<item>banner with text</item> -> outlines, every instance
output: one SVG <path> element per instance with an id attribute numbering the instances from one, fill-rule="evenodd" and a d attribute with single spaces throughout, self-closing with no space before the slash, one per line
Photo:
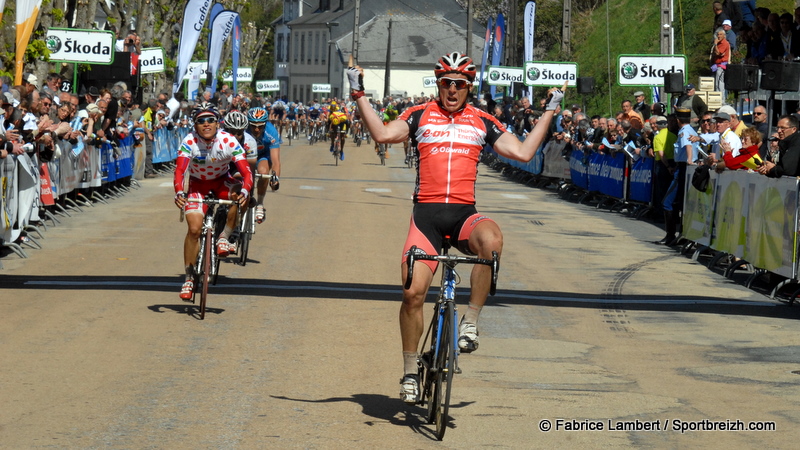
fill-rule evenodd
<path id="1" fill-rule="evenodd" d="M 256 81 L 256 92 L 261 92 L 280 91 L 280 80 L 262 80 L 260 81 Z"/>
<path id="2" fill-rule="evenodd" d="M 529 61 L 524 64 L 524 84 L 528 86 L 563 86 L 564 81 L 568 82 L 568 86 L 577 86 L 578 64 L 574 63 L 540 62 Z"/>
<path id="3" fill-rule="evenodd" d="M 152 48 L 143 48 L 139 57 L 140 69 L 140 74 L 156 73 L 160 73 L 164 72 L 166 68 L 164 60 L 164 51 L 162 47 L 156 47 Z"/>
<path id="4" fill-rule="evenodd" d="M 523 79 L 523 73 L 522 68 L 515 67 L 493 66 L 489 66 L 487 73 L 487 84 L 491 86 L 509 86 L 513 83 L 522 83 Z"/>
<path id="5" fill-rule="evenodd" d="M 677 72 L 683 74 L 684 82 L 686 78 L 686 57 L 683 55 L 619 55 L 618 60 L 618 84 L 624 86 L 662 86 L 664 83 L 664 74 Z"/>
<path id="6" fill-rule="evenodd" d="M 112 64 L 114 57 L 115 36 L 113 32 L 107 31 L 79 30 L 70 29 L 50 28 L 47 33 L 45 43 L 50 53 L 50 60 L 60 62 L 83 63 L 105 65 Z"/>

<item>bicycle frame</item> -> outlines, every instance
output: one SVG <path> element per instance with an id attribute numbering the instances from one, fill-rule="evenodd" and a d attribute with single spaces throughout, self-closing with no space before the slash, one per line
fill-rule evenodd
<path id="1" fill-rule="evenodd" d="M 423 342 L 422 351 L 418 359 L 422 384 L 420 388 L 420 404 L 428 403 L 427 419 L 429 423 L 435 423 L 438 440 L 442 440 L 447 427 L 452 377 L 455 373 L 460 373 L 458 358 L 460 351 L 457 343 L 458 339 L 457 311 L 455 301 L 455 293 L 459 278 L 454 267 L 459 263 L 481 264 L 491 266 L 491 279 L 490 294 L 494 296 L 499 268 L 499 258 L 497 252 L 493 252 L 492 260 L 452 255 L 448 254 L 448 237 L 446 237 L 441 255 L 428 255 L 420 252 L 416 246 L 412 246 L 407 255 L 407 275 L 404 289 L 410 289 L 413 277 L 414 265 L 417 260 L 427 260 L 436 261 L 442 264 L 442 279 L 439 293 L 435 306 L 435 312 Z M 446 337 L 445 332 L 451 335 Z"/>

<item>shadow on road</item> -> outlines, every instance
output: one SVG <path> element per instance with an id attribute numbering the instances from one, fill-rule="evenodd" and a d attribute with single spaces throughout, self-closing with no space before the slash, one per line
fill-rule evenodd
<path id="1" fill-rule="evenodd" d="M 350 402 L 362 406 L 362 413 L 377 420 L 368 420 L 363 423 L 371 427 L 381 422 L 401 426 L 405 426 L 433 440 L 438 440 L 435 435 L 435 431 L 427 427 L 428 423 L 425 419 L 426 411 L 423 407 L 407 405 L 399 399 L 377 394 L 355 394 L 350 397 L 335 397 L 315 400 L 291 398 L 283 396 L 270 396 L 276 399 L 307 403 L 325 403 Z M 475 402 L 461 402 L 457 404 L 451 404 L 450 409 L 462 408 L 470 405 Z M 449 428 L 456 428 L 452 416 L 449 422 Z"/>
<path id="2" fill-rule="evenodd" d="M 496 296 L 489 299 L 489 305 L 496 306 L 526 305 L 599 309 L 617 309 L 651 311 L 673 311 L 724 314 L 800 319 L 800 309 L 767 298 L 752 300 L 740 300 L 702 296 L 647 295 L 598 294 L 498 289 Z M 212 295 L 238 295 L 258 297 L 338 299 L 399 302 L 403 293 L 399 285 L 276 280 L 231 278 L 220 275 L 217 284 L 211 288 Z M 2 290 L 93 290 L 162 292 L 177 296 L 180 288 L 181 275 L 170 276 L 28 276 L 5 276 L 2 280 Z M 163 304 L 149 307 L 157 312 L 164 308 L 172 309 L 179 313 L 185 312 L 184 305 Z M 464 302 L 469 286 L 463 286 L 459 291 Z M 430 301 L 438 292 L 438 287 L 432 287 L 428 297 Z"/>

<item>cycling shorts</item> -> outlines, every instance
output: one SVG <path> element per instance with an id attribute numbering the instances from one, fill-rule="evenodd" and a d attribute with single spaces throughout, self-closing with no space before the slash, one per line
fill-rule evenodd
<path id="1" fill-rule="evenodd" d="M 469 239 L 473 231 L 478 224 L 487 220 L 492 221 L 489 217 L 479 214 L 473 204 L 438 203 L 416 203 L 414 207 L 407 239 L 404 245 L 401 264 L 405 262 L 407 254 L 411 246 L 415 246 L 426 254 L 431 255 L 439 254 L 445 237 L 449 236 L 450 246 L 467 255 L 475 256 L 469 247 Z M 434 273 L 439 262 L 433 261 L 420 261 L 427 264 Z"/>
<path id="2" fill-rule="evenodd" d="M 228 200 L 235 187 L 241 187 L 242 181 L 227 174 L 216 179 L 202 180 L 192 177 L 190 178 L 187 199 L 202 199 L 211 191 L 217 199 Z M 196 213 L 206 214 L 208 205 L 203 203 L 187 202 L 185 209 L 185 214 Z"/>

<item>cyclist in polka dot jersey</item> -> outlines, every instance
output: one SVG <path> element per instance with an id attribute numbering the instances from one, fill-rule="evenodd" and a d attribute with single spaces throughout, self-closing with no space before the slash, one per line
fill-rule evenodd
<path id="1" fill-rule="evenodd" d="M 245 151 L 234 136 L 219 129 L 220 114 L 214 106 L 209 104 L 201 104 L 193 111 L 194 130 L 185 137 L 179 149 L 174 177 L 175 201 L 176 205 L 185 210 L 188 229 L 184 244 L 184 258 L 186 273 L 186 280 L 182 288 L 180 297 L 188 301 L 192 300 L 194 263 L 199 250 L 199 240 L 203 218 L 207 206 L 201 203 L 187 202 L 187 198 L 201 199 L 211 191 L 219 199 L 230 199 L 238 202 L 241 206 L 245 205 L 253 184 L 252 174 L 247 160 Z M 224 258 L 230 253 L 228 238 L 234 227 L 238 209 L 236 205 L 230 208 L 226 225 L 218 240 L 217 247 L 217 254 Z M 234 163 L 242 176 L 241 180 L 234 179 L 228 172 L 230 162 Z M 183 192 L 185 175 L 188 171 L 189 177 L 188 193 Z"/>

